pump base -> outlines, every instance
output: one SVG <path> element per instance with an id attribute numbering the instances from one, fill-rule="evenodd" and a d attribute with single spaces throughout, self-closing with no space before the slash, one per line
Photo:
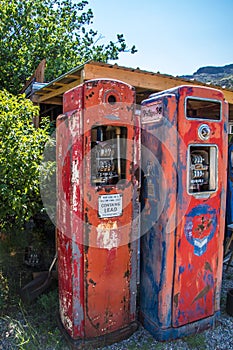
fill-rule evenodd
<path id="1" fill-rule="evenodd" d="M 97 347 L 101 347 L 113 344 L 128 338 L 129 337 L 136 331 L 138 327 L 138 323 L 136 321 L 123 328 L 113 332 L 98 337 L 83 339 L 74 339 L 68 334 L 63 325 L 60 318 L 60 317 L 59 313 L 57 316 L 57 320 L 58 326 L 61 332 L 64 336 L 70 348 L 70 349 L 74 350 L 83 349 L 96 349 Z"/>
<path id="2" fill-rule="evenodd" d="M 142 324 L 151 334 L 156 340 L 161 341 L 168 341 L 173 340 L 191 335 L 199 333 L 203 331 L 211 328 L 215 328 L 218 319 L 220 315 L 220 310 L 213 315 L 209 317 L 178 327 L 173 327 L 161 329 L 156 324 L 141 313 L 140 318 Z"/>

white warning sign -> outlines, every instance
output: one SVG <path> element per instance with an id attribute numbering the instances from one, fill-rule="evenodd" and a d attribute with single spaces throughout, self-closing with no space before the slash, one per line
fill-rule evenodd
<path id="1" fill-rule="evenodd" d="M 100 218 L 104 218 L 121 216 L 122 214 L 122 194 L 112 194 L 110 195 L 100 195 L 98 198 L 98 214 Z"/>

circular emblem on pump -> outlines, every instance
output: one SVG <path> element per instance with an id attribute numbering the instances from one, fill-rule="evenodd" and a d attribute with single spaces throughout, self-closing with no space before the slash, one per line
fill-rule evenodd
<path id="1" fill-rule="evenodd" d="M 206 252 L 208 244 L 213 237 L 216 232 L 217 224 L 217 214 L 215 209 L 206 204 L 202 204 L 204 205 L 199 205 L 195 207 L 186 215 L 185 220 L 185 225 L 184 229 L 185 235 L 188 241 L 194 248 L 194 255 L 201 256 Z"/>
<path id="2" fill-rule="evenodd" d="M 206 124 L 202 124 L 198 129 L 198 135 L 201 140 L 208 140 L 210 136 L 210 131 L 211 131 L 209 126 Z"/>

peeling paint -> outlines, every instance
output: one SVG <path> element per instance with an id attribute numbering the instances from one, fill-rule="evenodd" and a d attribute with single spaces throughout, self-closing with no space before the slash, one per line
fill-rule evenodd
<path id="1" fill-rule="evenodd" d="M 118 246 L 120 241 L 118 236 L 118 232 L 117 230 L 118 228 L 116 220 L 115 222 L 107 222 L 101 223 L 97 226 L 96 231 L 97 229 L 97 246 L 100 248 L 104 248 L 109 250 Z"/>
<path id="2" fill-rule="evenodd" d="M 140 157 L 135 140 L 139 138 L 140 127 L 135 128 L 134 108 L 135 104 L 135 90 L 130 86 L 118 81 L 100 79 L 86 82 L 65 93 L 63 97 L 63 110 L 65 114 L 66 122 L 63 127 L 57 129 L 58 134 L 57 143 L 57 167 L 58 189 L 57 217 L 59 226 L 57 235 L 58 257 L 59 306 L 61 321 L 65 330 L 74 341 L 86 341 L 99 338 L 104 344 L 114 335 L 114 339 L 122 338 L 122 331 L 126 338 L 135 330 L 137 283 L 137 244 L 132 245 L 131 240 L 138 239 L 139 233 L 139 206 L 131 201 L 127 202 L 130 197 L 136 199 L 139 183 L 134 180 L 134 168 L 140 167 Z M 92 137 L 98 126 L 108 127 L 113 126 L 119 133 L 119 128 L 123 133 L 125 142 L 124 173 L 123 183 L 119 186 L 113 183 L 102 185 L 93 181 L 92 171 L 93 141 Z M 113 213 L 109 210 L 101 216 L 98 204 L 104 198 L 112 196 L 114 204 L 119 198 L 119 209 Z M 57 117 L 58 125 L 65 118 Z M 110 103 L 116 97 L 116 103 Z"/>
<path id="3" fill-rule="evenodd" d="M 141 258 L 140 317 L 143 324 L 158 340 L 166 340 L 196 332 L 196 327 L 204 328 L 214 321 L 219 311 L 219 296 L 222 274 L 222 248 L 224 236 L 224 208 L 226 184 L 227 144 L 227 134 L 224 126 L 227 118 L 227 104 L 221 91 L 216 95 L 216 90 L 195 86 L 181 86 L 173 89 L 153 94 L 146 100 L 142 102 L 142 167 L 144 171 L 142 182 L 142 229 L 145 233 L 141 240 Z M 216 101 L 216 96 L 219 101 L 219 120 L 213 120 L 202 112 L 204 117 L 190 118 L 186 113 L 188 101 Z M 208 140 L 203 140 L 198 132 L 205 123 L 211 131 Z M 170 230 L 166 232 L 166 226 L 169 221 Z M 156 106 L 161 107 L 156 114 Z M 159 166 L 162 170 L 158 173 Z"/>

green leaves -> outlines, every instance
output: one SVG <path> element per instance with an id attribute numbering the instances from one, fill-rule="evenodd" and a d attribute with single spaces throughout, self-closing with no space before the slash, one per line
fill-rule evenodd
<path id="1" fill-rule="evenodd" d="M 25 82 L 33 73 L 40 61 L 46 57 L 47 64 L 45 81 L 50 81 L 74 67 L 91 59 L 107 62 L 110 59 L 118 59 L 119 52 L 125 52 L 136 53 L 135 45 L 129 50 L 127 46 L 123 34 L 118 34 L 115 42 L 110 41 L 107 45 L 101 43 L 102 37 L 91 27 L 93 18 L 93 13 L 90 8 L 85 11 L 88 1 L 56 0 L 13 0 L 9 1 L 0 1 L 0 62 L 1 66 L 0 75 L 0 89 L 4 88 L 13 93 L 18 93 L 25 83 Z"/>
<path id="2" fill-rule="evenodd" d="M 0 201 L 1 205 L 0 214 L 0 231 L 8 229 L 13 225 L 20 227 L 41 208 L 41 203 L 39 187 L 39 170 L 43 155 L 44 146 L 49 137 L 49 120 L 44 120 L 44 124 L 43 128 L 37 129 L 33 126 L 32 119 L 38 117 L 40 110 L 22 95 L 17 97 L 10 94 L 5 90 L 0 91 L 0 192 Z"/>
<path id="3" fill-rule="evenodd" d="M 0 202 L 1 206 L 0 213 L 0 230 L 10 228 L 10 224 L 17 224 L 20 228 L 42 205 L 39 190 L 39 172 L 44 146 L 48 139 L 49 121 L 45 121 L 44 126 L 39 129 L 35 129 L 32 123 L 33 119 L 38 117 L 39 109 L 23 96 L 14 96 L 7 92 L 18 93 L 24 85 L 26 80 L 31 76 L 42 59 L 46 58 L 46 81 L 50 81 L 74 67 L 91 59 L 106 62 L 110 59 L 118 59 L 119 52 L 136 52 L 135 46 L 128 50 L 123 34 L 118 34 L 115 42 L 111 41 L 107 44 L 102 44 L 103 37 L 91 27 L 94 14 L 90 8 L 85 9 L 89 1 L 55 0 L 14 0 L 6 1 L 0 0 L 0 98 Z M 51 177 L 54 172 L 52 166 L 45 169 L 45 177 Z"/>

